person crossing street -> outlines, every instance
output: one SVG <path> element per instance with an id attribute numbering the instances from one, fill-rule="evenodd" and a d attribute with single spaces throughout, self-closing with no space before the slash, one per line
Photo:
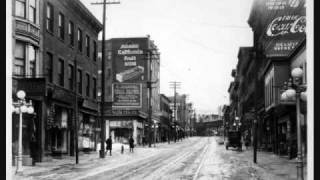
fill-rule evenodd
<path id="1" fill-rule="evenodd" d="M 134 143 L 134 139 L 133 141 L 132 135 L 129 140 L 130 153 L 131 151 L 133 154 Z"/>

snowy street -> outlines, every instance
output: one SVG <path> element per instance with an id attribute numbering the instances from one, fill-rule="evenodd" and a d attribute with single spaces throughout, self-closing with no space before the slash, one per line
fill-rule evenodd
<path id="1" fill-rule="evenodd" d="M 191 137 L 175 143 L 173 142 L 156 144 L 156 148 L 143 147 L 138 147 L 134 149 L 134 153 L 130 153 L 126 146 L 124 154 L 120 154 L 120 146 L 116 146 L 112 156 L 107 155 L 105 159 L 99 159 L 98 153 L 80 156 L 80 163 L 76 166 L 73 159 L 65 160 L 65 159 L 52 162 L 38 164 L 34 167 L 26 167 L 23 174 L 18 176 L 16 175 L 14 179 L 83 179 L 91 180 L 92 179 L 98 180 L 109 179 L 198 179 L 235 179 L 239 180 L 270 179 L 296 179 L 296 173 L 295 161 L 282 158 L 276 155 L 258 152 L 258 164 L 253 164 L 252 159 L 252 151 L 248 150 L 238 151 L 231 148 L 227 151 L 224 145 L 218 145 L 217 140 L 218 137 Z"/>

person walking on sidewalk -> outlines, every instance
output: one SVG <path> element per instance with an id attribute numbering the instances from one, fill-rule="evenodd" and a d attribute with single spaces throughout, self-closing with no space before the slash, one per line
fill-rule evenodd
<path id="1" fill-rule="evenodd" d="M 111 136 L 109 136 L 109 137 L 106 141 L 107 146 L 106 149 L 108 153 L 108 149 L 110 152 L 110 156 L 112 156 L 112 151 L 111 153 L 112 149 L 112 143 Z"/>
<path id="2" fill-rule="evenodd" d="M 131 151 L 133 154 L 134 143 L 134 139 L 133 141 L 132 135 L 129 140 L 130 153 Z"/>

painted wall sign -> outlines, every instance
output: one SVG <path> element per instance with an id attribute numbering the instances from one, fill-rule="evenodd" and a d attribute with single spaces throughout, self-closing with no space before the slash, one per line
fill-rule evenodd
<path id="1" fill-rule="evenodd" d="M 306 19 L 305 4 L 305 0 L 264 0 L 265 3 L 263 8 L 259 10 L 261 17 L 259 17 L 263 25 L 264 30 L 262 35 L 261 42 L 263 46 L 266 57 L 286 57 L 290 56 L 299 45 L 306 37 Z"/>
<path id="2" fill-rule="evenodd" d="M 146 80 L 147 76 L 147 57 L 145 51 L 147 48 L 147 38 L 121 38 L 112 40 L 113 58 L 112 57 L 113 63 L 113 67 L 114 71 L 113 78 L 114 82 L 141 82 Z"/>
<path id="3" fill-rule="evenodd" d="M 135 107 L 140 108 L 142 104 L 142 84 L 136 83 L 114 83 L 113 86 L 112 95 L 113 93 L 113 107 Z"/>
<path id="4" fill-rule="evenodd" d="M 133 126 L 133 122 L 131 121 L 110 121 L 110 128 L 132 128 Z"/>

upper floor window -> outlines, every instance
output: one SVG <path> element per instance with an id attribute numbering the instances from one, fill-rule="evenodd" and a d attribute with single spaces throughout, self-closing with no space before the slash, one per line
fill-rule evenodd
<path id="1" fill-rule="evenodd" d="M 86 54 L 89 58 L 90 56 L 90 38 L 87 34 L 86 37 L 86 42 L 85 40 L 86 48 Z"/>
<path id="2" fill-rule="evenodd" d="M 26 1 L 24 0 L 16 0 L 15 3 L 15 15 L 22 18 L 26 18 Z"/>
<path id="3" fill-rule="evenodd" d="M 52 5 L 48 3 L 47 5 L 46 12 L 46 29 L 51 32 L 53 32 L 53 14 L 54 10 L 53 12 L 53 7 Z"/>
<path id="4" fill-rule="evenodd" d="M 77 38 L 78 44 L 78 49 L 81 53 L 82 51 L 82 33 L 81 29 L 78 28 Z"/>
<path id="5" fill-rule="evenodd" d="M 74 46 L 74 25 L 72 21 L 69 21 L 68 28 L 68 32 L 70 44 L 72 46 Z"/>
<path id="6" fill-rule="evenodd" d="M 36 0 L 29 0 L 29 20 L 34 23 L 36 23 L 37 18 L 36 15 L 37 11 L 36 10 Z"/>
<path id="7" fill-rule="evenodd" d="M 25 75 L 25 68 L 26 50 L 26 44 L 20 41 L 16 41 L 14 51 L 15 49 L 15 53 L 14 55 L 15 57 L 13 69 L 13 74 L 16 75 Z"/>
<path id="8" fill-rule="evenodd" d="M 97 59 L 96 60 L 97 56 L 97 46 L 96 41 L 93 41 L 93 60 L 96 61 Z"/>
<path id="9" fill-rule="evenodd" d="M 31 45 L 30 47 L 29 45 L 29 53 L 28 51 L 29 56 L 28 61 L 29 59 L 29 75 L 33 77 L 36 75 L 36 65 L 37 53 L 37 49 L 36 47 Z"/>
<path id="10" fill-rule="evenodd" d="M 47 52 L 46 65 L 46 72 L 48 79 L 48 80 L 51 84 L 53 81 L 53 55 L 51 53 Z"/>
<path id="11" fill-rule="evenodd" d="M 81 94 L 82 94 L 82 72 L 79 68 L 77 71 L 78 75 L 77 73 L 77 81 L 78 93 Z"/>
<path id="12" fill-rule="evenodd" d="M 61 39 L 64 39 L 64 35 L 65 31 L 64 32 L 65 20 L 64 15 L 61 13 L 59 13 L 58 18 L 58 34 Z"/>
<path id="13" fill-rule="evenodd" d="M 86 96 L 88 96 L 89 98 L 90 94 L 90 77 L 88 73 L 86 75 L 86 84 L 87 82 L 86 87 Z"/>
<path id="14" fill-rule="evenodd" d="M 71 90 L 75 89 L 73 87 L 74 70 L 73 65 L 69 64 L 68 69 L 68 79 L 69 89 Z"/>
<path id="15" fill-rule="evenodd" d="M 58 64 L 58 83 L 60 86 L 64 86 L 64 61 L 61 59 L 59 59 Z"/>
<path id="16" fill-rule="evenodd" d="M 93 97 L 95 100 L 97 96 L 96 92 L 97 94 L 97 85 L 96 78 L 93 77 Z"/>

